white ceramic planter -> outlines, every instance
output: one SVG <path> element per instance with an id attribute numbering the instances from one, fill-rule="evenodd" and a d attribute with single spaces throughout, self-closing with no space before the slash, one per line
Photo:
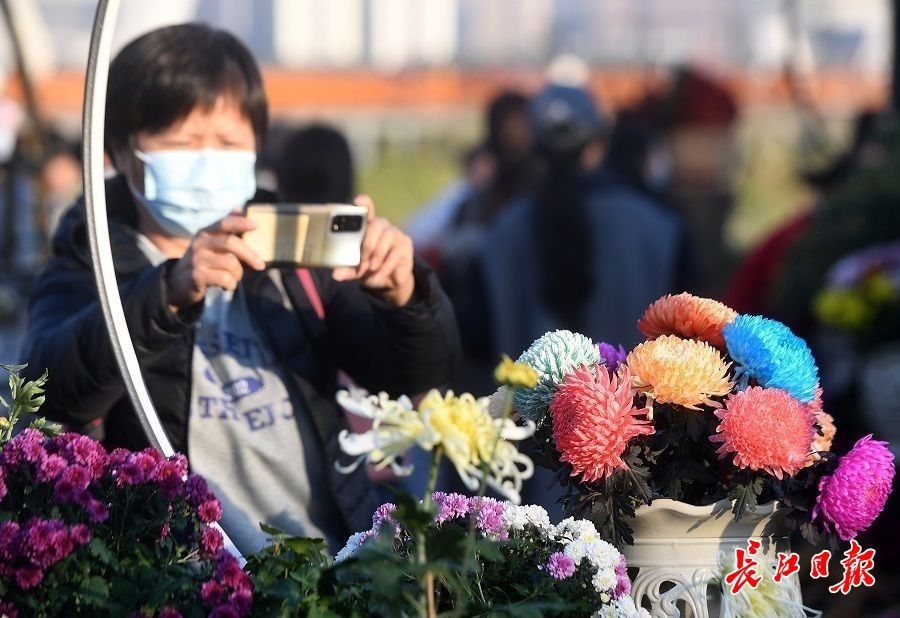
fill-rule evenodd
<path id="1" fill-rule="evenodd" d="M 760 540 L 762 531 L 777 508 L 777 503 L 762 504 L 736 522 L 731 512 L 731 502 L 725 501 L 702 507 L 667 499 L 655 499 L 651 505 L 640 507 L 630 524 L 634 531 L 634 545 L 623 548 L 629 567 L 639 569 L 633 580 L 632 595 L 637 606 L 647 607 L 654 618 L 681 616 L 696 618 L 714 618 L 720 614 L 721 596 L 717 584 L 710 585 L 710 581 L 719 577 L 719 554 L 724 551 L 733 557 L 735 548 L 746 548 L 748 539 Z M 776 552 L 789 550 L 787 537 L 782 537 L 774 543 L 764 544 L 757 556 L 771 564 L 777 563 Z M 797 574 L 782 583 L 785 598 L 799 602 L 801 598 Z M 786 608 L 784 616 L 794 615 L 797 611 Z"/>

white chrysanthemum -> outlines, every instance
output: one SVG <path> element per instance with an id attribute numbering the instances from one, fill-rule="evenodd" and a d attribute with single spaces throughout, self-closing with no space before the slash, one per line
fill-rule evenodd
<path id="1" fill-rule="evenodd" d="M 585 555 L 593 565 L 599 569 L 614 571 L 615 567 L 622 556 L 616 548 L 604 540 L 598 538 L 587 542 L 588 547 Z"/>
<path id="2" fill-rule="evenodd" d="M 601 358 L 599 350 L 591 340 L 583 335 L 566 330 L 559 330 L 547 333 L 535 341 L 516 361 L 527 365 L 538 373 L 539 379 L 537 386 L 531 389 L 521 388 L 516 390 L 514 407 L 521 417 L 540 425 L 545 417 L 557 386 L 573 369 L 583 366 L 593 366 L 599 363 Z"/>
<path id="3" fill-rule="evenodd" d="M 574 540 L 564 546 L 563 553 L 571 558 L 576 565 L 580 565 L 581 561 L 586 558 L 591 550 L 591 543 L 584 541 Z"/>
<path id="4" fill-rule="evenodd" d="M 353 433 L 346 430 L 341 431 L 337 439 L 343 452 L 357 458 L 348 466 L 341 466 L 337 461 L 334 466 L 343 473 L 351 472 L 365 460 L 379 468 L 390 467 L 395 474 L 402 476 L 411 474 L 412 467 L 399 465 L 396 460 L 415 445 L 429 452 L 440 439 L 440 435 L 426 425 L 407 397 L 392 400 L 384 391 L 377 396 L 368 396 L 363 389 L 353 388 L 349 391 L 339 391 L 336 398 L 339 405 L 347 412 L 372 421 L 372 428 L 364 433 Z"/>
<path id="5" fill-rule="evenodd" d="M 512 504 L 506 506 L 503 515 L 504 526 L 511 532 L 523 530 L 528 523 L 528 519 L 525 511 L 525 507 Z"/>
<path id="6" fill-rule="evenodd" d="M 511 531 L 522 531 L 530 524 L 539 530 L 542 536 L 547 537 L 554 529 L 549 518 L 547 511 L 542 507 L 538 505 L 526 505 L 520 506 L 512 505 L 508 505 L 504 512 L 503 518 L 505 526 Z"/>
<path id="7" fill-rule="evenodd" d="M 599 569 L 592 579 L 592 584 L 597 592 L 608 592 L 615 589 L 617 582 L 617 578 L 614 570 L 608 569 Z"/>
<path id="8" fill-rule="evenodd" d="M 579 540 L 587 542 L 592 542 L 600 538 L 594 525 L 591 521 L 582 519 L 576 519 L 569 517 L 559 523 L 556 527 L 555 533 L 558 539 L 564 543 L 568 540 L 575 541 Z"/>
<path id="9" fill-rule="evenodd" d="M 526 517 L 528 522 L 540 530 L 545 534 L 549 533 L 553 528 L 547 510 L 538 505 L 528 505 L 524 507 Z"/>
<path id="10" fill-rule="evenodd" d="M 370 530 L 365 532 L 358 532 L 351 535 L 345 545 L 337 554 L 334 560 L 335 564 L 341 563 L 356 554 L 367 538 L 372 535 Z"/>

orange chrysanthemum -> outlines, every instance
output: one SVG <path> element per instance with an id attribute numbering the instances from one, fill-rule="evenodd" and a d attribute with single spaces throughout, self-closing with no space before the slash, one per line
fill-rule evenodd
<path id="1" fill-rule="evenodd" d="M 557 389 L 550 406 L 555 444 L 560 453 L 560 460 L 573 466 L 571 476 L 580 476 L 585 483 L 605 479 L 616 469 L 627 467 L 622 457 L 630 441 L 635 437 L 655 433 L 650 421 L 643 417 L 649 410 L 635 408 L 630 369 L 623 366 L 617 374 L 610 375 L 604 368 L 580 368 L 569 374 Z"/>
<path id="2" fill-rule="evenodd" d="M 680 338 L 672 335 L 665 335 L 639 345 L 628 355 L 626 362 L 633 375 L 633 386 L 657 402 L 675 404 L 691 409 L 698 409 L 702 405 L 721 407 L 711 397 L 720 397 L 732 392 L 732 383 L 727 377 L 729 366 L 717 350 L 705 342 Z"/>
<path id="3" fill-rule="evenodd" d="M 638 323 L 639 330 L 649 339 L 654 339 L 660 336 L 669 334 L 691 339 L 700 339 L 720 348 L 724 348 L 725 344 L 722 332 L 724 326 L 739 315 L 734 310 L 715 300 L 697 297 L 687 293 L 675 295 L 666 295 L 650 305 Z"/>
<path id="4" fill-rule="evenodd" d="M 823 390 L 819 385 L 814 392 L 814 398 L 808 405 L 812 409 L 817 427 L 808 459 L 807 466 L 811 465 L 822 458 L 817 452 L 825 452 L 830 451 L 836 431 L 833 416 L 823 411 Z"/>
<path id="5" fill-rule="evenodd" d="M 793 475 L 806 465 L 815 433 L 814 424 L 814 411 L 782 389 L 773 388 L 751 387 L 728 398 L 724 409 L 715 412 L 721 421 L 710 441 L 721 444 L 717 451 L 721 459 L 734 452 L 733 462 L 736 467 L 764 470 L 782 480 L 784 474 Z"/>

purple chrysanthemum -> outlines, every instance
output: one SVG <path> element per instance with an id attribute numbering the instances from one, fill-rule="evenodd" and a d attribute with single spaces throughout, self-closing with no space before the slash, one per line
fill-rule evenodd
<path id="1" fill-rule="evenodd" d="M 214 497 L 202 502 L 198 508 L 198 518 L 204 523 L 211 523 L 219 520 L 222 516 L 222 509 L 218 500 Z"/>
<path id="2" fill-rule="evenodd" d="M 392 503 L 384 503 L 377 508 L 372 517 L 372 530 L 378 533 L 384 523 L 389 523 L 396 529 L 397 525 L 396 522 L 392 516 L 392 513 L 396 510 L 397 506 Z"/>
<path id="3" fill-rule="evenodd" d="M 549 557 L 547 564 L 542 567 L 550 576 L 557 580 L 562 580 L 567 579 L 573 575 L 575 571 L 575 563 L 573 558 L 561 552 L 556 552 Z"/>
<path id="4" fill-rule="evenodd" d="M 467 496 L 457 493 L 433 492 L 433 499 L 439 509 L 434 522 L 439 524 L 449 520 L 466 517 L 470 511 L 470 501 Z"/>
<path id="5" fill-rule="evenodd" d="M 496 536 L 501 538 L 505 535 L 506 531 L 503 518 L 505 507 L 503 503 L 491 498 L 486 497 L 482 498 L 472 498 L 470 501 L 470 509 L 475 513 L 477 529 L 486 536 Z"/>
<path id="6" fill-rule="evenodd" d="M 42 433 L 35 429 L 27 428 L 8 442 L 0 454 L 0 461 L 10 466 L 17 466 L 23 462 L 36 463 L 45 450 L 43 445 L 44 437 Z"/>
<path id="7" fill-rule="evenodd" d="M 47 483 L 55 481 L 63 472 L 68 467 L 68 462 L 61 456 L 54 454 L 42 454 L 39 459 L 36 466 L 37 470 L 36 478 L 39 483 Z"/>
<path id="8" fill-rule="evenodd" d="M 615 568 L 615 570 L 617 581 L 613 595 L 615 599 L 631 594 L 631 583 L 627 571 L 627 562 L 625 556 L 622 555 Z"/>
<path id="9" fill-rule="evenodd" d="M 185 483 L 185 487 L 189 503 L 194 507 L 198 506 L 203 502 L 207 500 L 210 494 L 206 480 L 201 475 L 192 474 L 187 479 Z"/>
<path id="10" fill-rule="evenodd" d="M 211 527 L 205 527 L 201 533 L 200 544 L 201 551 L 204 556 L 215 556 L 223 547 L 223 537 L 221 533 L 218 529 Z"/>
<path id="11" fill-rule="evenodd" d="M 106 452 L 102 445 L 87 436 L 81 435 L 66 434 L 69 439 L 63 448 L 62 452 L 66 458 L 70 463 L 84 466 L 91 474 L 92 478 L 97 479 L 103 474 L 107 458 Z"/>
<path id="12" fill-rule="evenodd" d="M 621 344 L 617 348 L 612 344 L 602 342 L 597 345 L 601 359 L 610 373 L 614 373 L 620 364 L 625 362 L 627 356 L 627 352 Z"/>
<path id="13" fill-rule="evenodd" d="M 0 467 L 0 502 L 7 494 L 8 490 L 5 481 L 5 470 L 1 464 Z"/>
<path id="14" fill-rule="evenodd" d="M 79 498 L 84 493 L 91 481 L 90 471 L 85 467 L 80 465 L 71 465 L 64 470 L 59 476 L 54 486 L 54 496 L 57 501 L 61 502 L 65 502 Z"/>
<path id="15" fill-rule="evenodd" d="M 819 494 L 812 514 L 814 519 L 820 517 L 846 542 L 870 526 L 883 509 L 891 490 L 895 470 L 894 459 L 885 442 L 872 440 L 871 434 L 860 439 L 848 453 L 840 459 L 837 468 L 832 475 L 822 477 L 819 484 Z"/>

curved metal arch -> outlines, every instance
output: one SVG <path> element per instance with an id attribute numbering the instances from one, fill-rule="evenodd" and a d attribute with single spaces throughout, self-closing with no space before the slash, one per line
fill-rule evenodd
<path id="1" fill-rule="evenodd" d="M 138 360 L 126 321 L 117 281 L 109 234 L 105 188 L 104 159 L 104 134 L 107 86 L 113 36 L 121 0 L 98 0 L 92 31 L 86 74 L 82 132 L 84 194 L 91 258 L 100 304 L 116 360 L 128 394 L 149 443 L 168 457 L 174 454 L 174 449 L 163 428 L 142 376 Z M 224 530 L 217 526 L 223 535 L 226 549 L 243 562 L 243 558 Z"/>

